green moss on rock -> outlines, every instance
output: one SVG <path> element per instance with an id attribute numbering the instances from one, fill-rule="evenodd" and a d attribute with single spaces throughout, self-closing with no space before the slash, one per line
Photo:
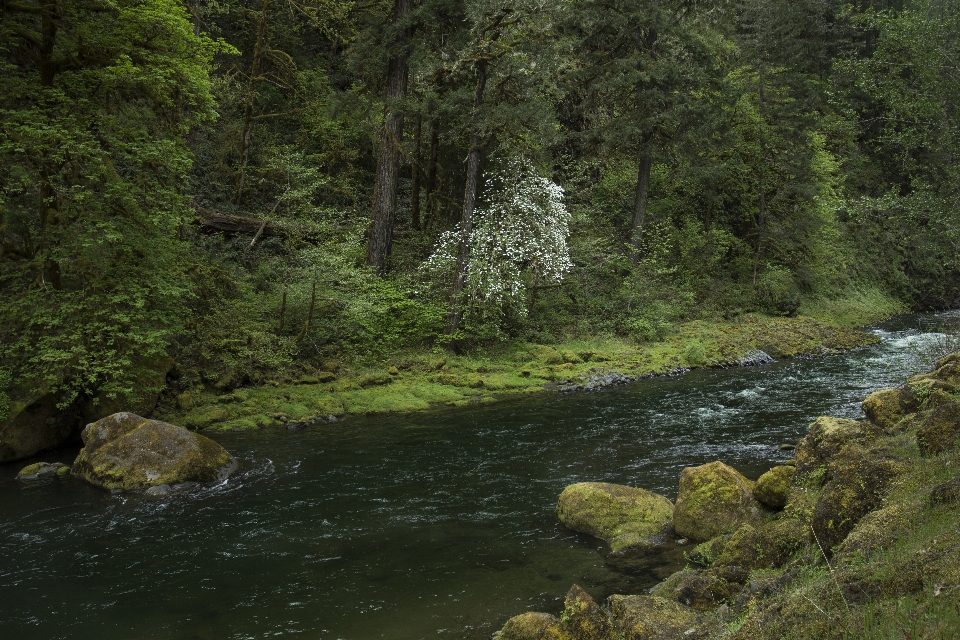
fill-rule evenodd
<path id="1" fill-rule="evenodd" d="M 495 640 L 568 640 L 569 636 L 563 634 L 560 628 L 560 621 L 554 616 L 543 613 L 533 612 L 527 612 L 509 619 L 500 631 L 494 636 Z"/>
<path id="2" fill-rule="evenodd" d="M 583 589 L 575 584 L 568 592 L 565 599 L 565 606 L 561 619 L 561 630 L 575 640 L 615 640 L 616 636 L 612 622 L 609 617 Z"/>
<path id="3" fill-rule="evenodd" d="M 793 478 L 796 472 L 795 466 L 776 466 L 766 472 L 757 481 L 753 493 L 757 500 L 763 504 L 773 509 L 782 509 L 786 504 Z"/>
<path id="4" fill-rule="evenodd" d="M 896 425 L 908 412 L 903 405 L 903 389 L 887 389 L 872 393 L 862 402 L 862 408 L 868 419 L 873 423 L 885 430 L 892 430 Z"/>
<path id="5" fill-rule="evenodd" d="M 743 588 L 741 584 L 730 581 L 711 572 L 707 571 L 699 574 L 687 574 L 679 581 L 672 595 L 674 600 L 697 611 L 705 611 L 713 608 L 722 603 L 732 603 Z"/>
<path id="6" fill-rule="evenodd" d="M 68 474 L 70 468 L 62 463 L 56 463 L 38 462 L 29 465 L 20 470 L 17 475 L 17 480 L 32 480 L 47 477 L 61 476 L 65 474 L 61 471 L 65 468 Z"/>
<path id="7" fill-rule="evenodd" d="M 951 394 L 941 390 L 934 390 L 920 408 L 925 411 L 934 409 L 941 406 L 945 406 L 957 403 L 957 398 Z"/>
<path id="8" fill-rule="evenodd" d="M 679 534 L 694 541 L 701 542 L 735 530 L 742 524 L 759 525 L 763 518 L 761 508 L 752 495 L 754 483 L 732 468 L 718 461 L 697 467 L 687 467 L 681 473 L 679 494 L 673 513 L 673 526 Z"/>
<path id="9" fill-rule="evenodd" d="M 699 575 L 700 571 L 687 568 L 674 573 L 655 586 L 649 591 L 649 595 L 669 599 L 674 599 L 676 588 L 688 578 L 692 576 Z"/>
<path id="10" fill-rule="evenodd" d="M 118 413 L 87 425 L 82 434 L 84 445 L 73 465 L 73 472 L 95 485 L 109 489 L 142 489 L 163 484 L 177 484 L 190 481 L 212 481 L 223 477 L 235 468 L 235 461 L 220 445 L 208 438 L 167 423 L 146 419 L 131 413 Z"/>
<path id="11" fill-rule="evenodd" d="M 940 405 L 917 416 L 915 423 L 917 427 L 917 443 L 922 456 L 931 456 L 956 448 L 958 438 L 960 438 L 960 403 L 953 403 Z"/>
<path id="12" fill-rule="evenodd" d="M 846 538 L 848 534 L 864 515 L 880 507 L 884 496 L 894 478 L 909 469 L 904 463 L 894 458 L 883 448 L 868 449 L 853 443 L 844 448 L 828 465 L 829 480 L 824 487 L 813 512 L 812 527 L 819 543 L 827 552 Z"/>
<path id="13" fill-rule="evenodd" d="M 658 534 L 670 519 L 673 512 L 673 505 L 667 498 L 642 489 L 606 483 L 578 483 L 567 487 L 561 494 L 556 509 L 559 520 L 569 528 L 605 540 L 614 552 L 643 544 L 648 537 Z"/>
<path id="14" fill-rule="evenodd" d="M 702 567 L 708 567 L 713 564 L 722 553 L 727 543 L 730 541 L 732 534 L 726 534 L 717 536 L 708 541 L 698 544 L 690 555 L 689 559 Z"/>
<path id="15" fill-rule="evenodd" d="M 618 633 L 617 637 L 626 640 L 668 640 L 685 637 L 688 631 L 699 623 L 700 615 L 675 601 L 653 596 L 639 595 L 613 595 L 608 598 L 607 605 Z"/>
<path id="16" fill-rule="evenodd" d="M 811 423 L 808 434 L 798 443 L 796 451 L 796 481 L 805 482 L 811 475 L 816 474 L 846 445 L 853 442 L 867 443 L 875 440 L 883 434 L 880 428 L 869 422 L 824 416 Z"/>

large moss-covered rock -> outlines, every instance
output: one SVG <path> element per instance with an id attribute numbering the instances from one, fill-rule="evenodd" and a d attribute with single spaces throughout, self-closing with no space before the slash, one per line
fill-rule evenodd
<path id="1" fill-rule="evenodd" d="M 824 416 L 811 423 L 808 434 L 798 444 L 796 451 L 796 480 L 805 481 L 811 474 L 820 473 L 827 463 L 845 446 L 853 442 L 868 443 L 883 435 L 879 427 L 869 422 Z"/>
<path id="2" fill-rule="evenodd" d="M 751 493 L 755 484 L 731 467 L 718 461 L 697 467 L 686 467 L 681 473 L 679 493 L 673 514 L 673 526 L 679 534 L 694 541 L 701 542 L 735 530 L 743 524 L 759 525 L 762 520 L 762 509 Z"/>
<path id="3" fill-rule="evenodd" d="M 766 472 L 757 480 L 753 493 L 757 500 L 763 504 L 773 509 L 782 509 L 786 504 L 793 478 L 796 472 L 796 467 L 785 465 L 775 467 Z"/>
<path id="4" fill-rule="evenodd" d="M 917 442 L 922 456 L 936 455 L 945 451 L 954 449 L 960 436 L 960 403 L 943 403 L 917 416 L 914 422 L 917 427 Z"/>
<path id="5" fill-rule="evenodd" d="M 563 634 L 560 628 L 560 621 L 554 616 L 543 613 L 533 612 L 528 612 L 509 619 L 500 631 L 494 636 L 496 640 L 568 640 L 569 636 Z"/>
<path id="6" fill-rule="evenodd" d="M 118 413 L 89 424 L 82 433 L 84 445 L 73 465 L 73 473 L 81 476 L 93 484 L 108 489 L 142 489 L 163 484 L 176 484 L 191 481 L 205 482 L 222 479 L 236 467 L 234 459 L 216 442 L 177 426 L 128 413 Z"/>
<path id="7" fill-rule="evenodd" d="M 561 493 L 556 510 L 559 520 L 570 529 L 588 534 L 603 540 L 616 552 L 645 543 L 648 538 L 660 532 L 673 515 L 673 504 L 665 497 L 645 490 L 621 485 L 588 482 L 570 485 Z"/>
<path id="8" fill-rule="evenodd" d="M 675 601 L 657 597 L 642 595 L 613 595 L 608 598 L 607 605 L 619 633 L 618 638 L 625 640 L 669 640 L 683 637 L 698 624 L 699 618 L 697 613 Z"/>
<path id="9" fill-rule="evenodd" d="M 47 392 L 26 393 L 18 399 L 16 392 L 6 419 L 0 422 L 0 463 L 25 459 L 43 451 L 61 446 L 78 436 L 82 422 L 79 404 L 75 402 L 63 409 L 57 406 L 69 399 Z"/>
<path id="10" fill-rule="evenodd" d="M 609 617 L 583 589 L 577 585 L 573 585 L 565 597 L 565 607 L 561 620 L 561 630 L 573 640 L 615 640 L 616 636 L 613 625 Z"/>
<path id="11" fill-rule="evenodd" d="M 904 393 L 902 389 L 887 389 L 872 393 L 864 400 L 861 406 L 868 419 L 874 424 L 886 430 L 892 430 L 896 425 L 908 412 L 904 406 Z"/>
<path id="12" fill-rule="evenodd" d="M 877 448 L 871 449 L 854 444 L 844 448 L 831 462 L 827 468 L 828 481 L 820 495 L 813 512 L 812 525 L 817 540 L 827 554 L 835 546 L 842 542 L 864 515 L 880 507 L 892 480 L 909 469 L 907 465 L 891 456 L 886 450 Z"/>

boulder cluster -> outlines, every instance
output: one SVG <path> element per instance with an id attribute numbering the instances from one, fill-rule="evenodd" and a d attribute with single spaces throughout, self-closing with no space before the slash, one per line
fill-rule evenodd
<path id="1" fill-rule="evenodd" d="M 643 489 L 600 483 L 584 483 L 568 486 L 560 496 L 556 515 L 566 527 L 603 539 L 614 553 L 641 553 L 657 546 L 668 532 L 698 544 L 688 556 L 690 564 L 643 595 L 611 595 L 602 607 L 576 584 L 569 591 L 561 617 L 529 612 L 510 619 L 496 636 L 497 640 L 654 640 L 704 638 L 715 634 L 725 618 L 745 615 L 747 604 L 782 589 L 803 562 L 830 561 L 872 548 L 871 534 L 890 526 L 883 498 L 912 469 L 911 462 L 900 457 L 890 444 L 892 436 L 915 437 L 921 458 L 956 449 L 960 430 L 960 353 L 939 360 L 933 373 L 911 377 L 903 387 L 872 393 L 862 404 L 867 421 L 822 417 L 811 424 L 808 434 L 796 445 L 796 459 L 771 469 L 754 482 L 720 461 L 682 470 L 676 503 Z M 931 505 L 960 503 L 960 478 L 932 488 L 927 502 Z"/>
<path id="2" fill-rule="evenodd" d="M 81 435 L 84 445 L 71 467 L 58 463 L 49 464 L 42 462 L 29 465 L 18 474 L 19 480 L 33 480 L 45 477 L 72 475 L 80 477 L 98 487 L 113 490 L 146 490 L 151 495 L 164 495 L 170 488 L 187 483 L 221 481 L 235 470 L 237 465 L 233 457 L 213 440 L 180 427 L 156 420 L 147 419 L 132 413 L 119 412 L 87 425 Z"/>

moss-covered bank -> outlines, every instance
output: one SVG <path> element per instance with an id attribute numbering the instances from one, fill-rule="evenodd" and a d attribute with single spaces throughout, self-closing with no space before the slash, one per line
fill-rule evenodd
<path id="1" fill-rule="evenodd" d="M 530 640 L 547 636 L 558 640 L 725 639 L 960 638 L 960 465 L 960 352 L 939 361 L 933 373 L 911 378 L 902 388 L 873 394 L 864 405 L 874 422 L 821 418 L 813 423 L 807 436 L 797 445 L 796 469 L 781 467 L 750 488 L 770 508 L 759 521 L 743 524 L 696 547 L 687 568 L 655 587 L 649 595 L 631 596 L 637 606 L 666 618 L 653 625 L 637 625 L 637 616 L 624 608 L 625 596 L 611 596 L 602 608 L 574 585 L 560 618 L 526 615 L 506 624 L 499 640 Z M 589 628 L 576 623 L 580 611 L 591 611 Z"/>
<path id="2" fill-rule="evenodd" d="M 319 370 L 304 370 L 300 375 L 281 378 L 258 387 L 232 389 L 228 383 L 218 388 L 197 387 L 166 398 L 157 412 L 158 418 L 193 429 L 238 430 L 287 425 L 293 427 L 337 420 L 346 415 L 412 411 L 493 401 L 505 396 L 617 383 L 645 377 L 665 375 L 691 368 L 737 366 L 762 352 L 777 359 L 806 354 L 822 355 L 876 341 L 875 335 L 829 320 L 802 316 L 793 318 L 747 315 L 731 321 L 712 322 L 696 321 L 679 326 L 676 332 L 662 341 L 638 344 L 618 339 L 577 340 L 554 345 L 514 344 L 480 354 L 455 355 L 444 352 L 398 354 L 373 366 L 339 361 L 326 362 Z M 866 315 L 850 316 L 863 321 Z"/>

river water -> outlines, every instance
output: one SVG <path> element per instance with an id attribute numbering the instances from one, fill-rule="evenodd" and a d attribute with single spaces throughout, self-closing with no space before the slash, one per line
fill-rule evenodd
<path id="1" fill-rule="evenodd" d="M 393 417 L 355 418 L 294 433 L 272 431 L 215 435 L 216 439 L 242 462 L 242 471 L 223 484 L 161 498 L 103 492 L 76 480 L 14 481 L 21 464 L 0 466 L 0 634 L 3 638 L 188 639 L 300 638 L 486 639 L 512 615 L 531 609 L 558 613 L 569 585 L 577 582 L 597 599 L 616 592 L 640 592 L 677 568 L 667 560 L 625 562 L 609 557 L 597 541 L 562 529 L 552 511 L 564 486 L 579 481 L 603 481 L 643 487 L 675 499 L 680 469 L 720 459 L 754 478 L 792 455 L 777 446 L 800 439 L 817 415 L 860 416 L 859 402 L 869 391 L 895 385 L 930 366 L 930 353 L 949 340 L 940 330 L 960 314 L 899 317 L 873 329 L 881 343 L 833 356 L 785 361 L 752 368 L 696 371 L 680 377 L 650 380 L 598 392 L 518 399 L 460 410 Z M 76 451 L 47 453 L 37 459 L 69 462 Z"/>

